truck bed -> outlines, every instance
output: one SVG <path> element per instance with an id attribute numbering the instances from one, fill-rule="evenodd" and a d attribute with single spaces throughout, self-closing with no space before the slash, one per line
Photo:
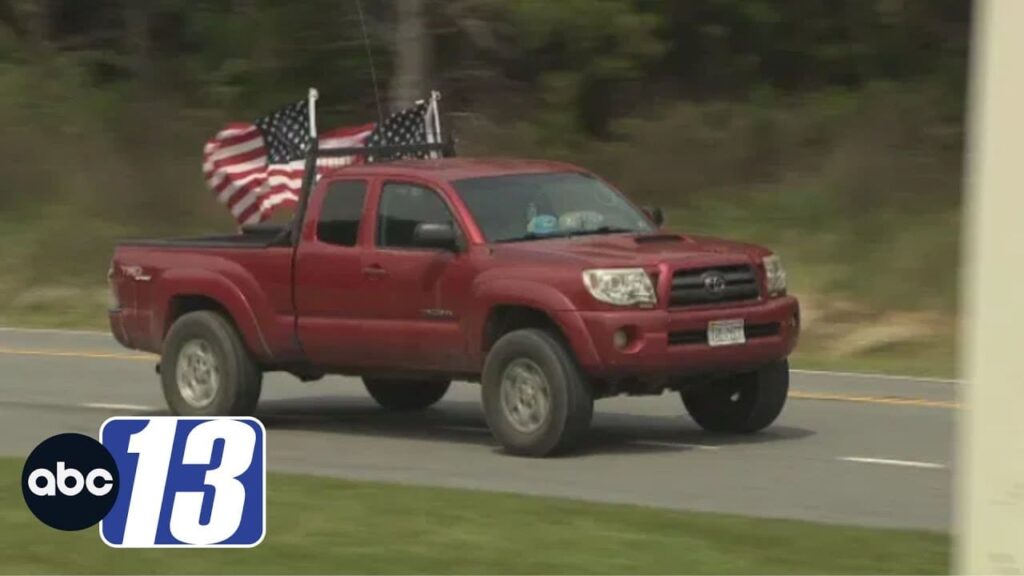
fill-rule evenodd
<path id="1" fill-rule="evenodd" d="M 289 241 L 287 233 L 290 227 L 284 225 L 255 225 L 243 227 L 242 234 L 207 235 L 195 237 L 162 239 L 131 239 L 118 242 L 121 246 L 141 246 L 171 248 L 223 248 L 256 249 L 276 246 L 287 245 Z"/>

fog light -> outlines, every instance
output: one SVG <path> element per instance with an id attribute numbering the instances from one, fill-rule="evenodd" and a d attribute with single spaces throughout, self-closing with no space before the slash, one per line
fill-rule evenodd
<path id="1" fill-rule="evenodd" d="M 625 330 L 621 329 L 613 333 L 613 344 L 617 350 L 621 350 L 625 348 L 629 343 L 629 336 Z"/>

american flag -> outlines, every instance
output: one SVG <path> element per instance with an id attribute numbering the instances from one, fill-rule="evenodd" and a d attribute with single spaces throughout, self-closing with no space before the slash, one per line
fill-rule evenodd
<path id="1" fill-rule="evenodd" d="M 308 101 L 302 101 L 288 105 L 252 123 L 231 123 L 205 144 L 203 169 L 207 184 L 220 203 L 226 206 L 239 224 L 251 224 L 265 221 L 278 209 L 285 206 L 295 206 L 298 202 L 305 165 L 305 155 L 311 144 Z M 427 127 L 430 103 L 420 102 L 387 118 L 379 127 L 374 123 L 340 128 L 318 135 L 320 149 L 370 146 L 423 144 L 433 141 L 435 135 Z M 360 161 L 359 156 L 320 158 L 317 163 L 318 170 L 352 164 Z M 369 162 L 384 158 L 369 158 Z"/>
<path id="2" fill-rule="evenodd" d="M 427 119 L 430 112 L 430 104 L 424 100 L 413 106 L 392 115 L 386 119 L 379 130 L 374 130 L 368 139 L 367 146 L 372 147 L 422 144 L 433 142 L 433 134 L 427 128 Z M 391 160 L 410 157 L 425 158 L 430 154 L 425 151 L 411 153 L 393 153 L 378 157 L 370 156 L 367 161 Z"/>

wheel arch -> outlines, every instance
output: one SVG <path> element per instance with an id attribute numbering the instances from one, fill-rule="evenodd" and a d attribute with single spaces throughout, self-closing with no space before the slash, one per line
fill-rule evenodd
<path id="1" fill-rule="evenodd" d="M 163 308 L 163 314 L 159 326 L 159 342 L 163 342 L 174 323 L 183 316 L 189 313 L 201 311 L 220 313 L 239 335 L 244 346 L 256 358 L 269 358 L 269 351 L 264 341 L 259 327 L 247 306 L 241 303 L 202 292 L 180 292 L 168 297 Z"/>
<path id="2" fill-rule="evenodd" d="M 520 304 L 495 304 L 489 310 L 483 325 L 483 329 L 480 340 L 480 352 L 485 355 L 493 346 L 496 341 L 504 335 L 516 330 L 531 328 L 543 329 L 565 342 L 565 335 L 556 321 L 545 311 L 537 307 Z"/>
<path id="3" fill-rule="evenodd" d="M 573 311 L 552 311 L 538 307 L 520 303 L 504 302 L 494 304 L 489 308 L 479 332 L 480 338 L 478 352 L 482 363 L 493 345 L 501 336 L 514 330 L 528 328 L 540 328 L 551 334 L 566 347 L 585 372 L 600 366 L 600 361 L 588 331 L 579 315 Z"/>

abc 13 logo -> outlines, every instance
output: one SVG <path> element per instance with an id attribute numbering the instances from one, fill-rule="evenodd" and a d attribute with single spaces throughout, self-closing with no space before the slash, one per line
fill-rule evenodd
<path id="1" fill-rule="evenodd" d="M 262 423 L 253 418 L 118 417 L 107 420 L 101 428 L 99 441 L 83 434 L 65 433 L 50 437 L 38 445 L 27 458 L 22 473 L 22 491 L 27 506 L 40 521 L 58 530 L 77 531 L 99 524 L 102 541 L 113 547 L 250 547 L 259 544 L 265 535 L 265 441 L 266 433 Z"/>

